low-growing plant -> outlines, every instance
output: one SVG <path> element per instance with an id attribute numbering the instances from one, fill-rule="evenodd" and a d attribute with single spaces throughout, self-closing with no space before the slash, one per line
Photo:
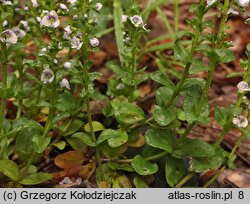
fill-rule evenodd
<path id="1" fill-rule="evenodd" d="M 149 187 L 150 176 L 164 171 L 166 184 L 171 187 L 182 187 L 194 176 L 214 169 L 216 173 L 203 187 L 208 187 L 227 168 L 234 168 L 235 152 L 244 139 L 249 139 L 248 121 L 249 103 L 246 95 L 250 90 L 250 48 L 249 43 L 246 50 L 247 59 L 241 60 L 240 64 L 244 69 L 244 73 L 234 73 L 229 77 L 240 76 L 243 80 L 237 85 L 238 91 L 237 101 L 228 107 L 216 107 L 214 114 L 217 122 L 223 129 L 213 145 L 199 139 L 193 139 L 188 136 L 196 124 L 207 125 L 210 119 L 210 110 L 208 100 L 208 92 L 218 65 L 235 61 L 234 53 L 229 49 L 232 45 L 226 33 L 229 28 L 226 24 L 229 17 L 239 11 L 243 13 L 250 1 L 208 0 L 201 0 L 189 8 L 194 18 L 187 20 L 190 30 L 179 31 L 179 10 L 178 1 L 174 1 L 174 29 L 159 7 L 167 1 L 149 1 L 144 11 L 133 1 L 112 0 L 114 1 L 76 0 L 58 1 L 30 0 L 20 7 L 19 1 L 0 1 L 0 26 L 1 61 L 0 154 L 0 181 L 11 181 L 7 186 L 36 185 L 51 180 L 64 183 L 73 182 L 66 176 L 74 175 L 81 184 L 81 179 L 94 181 L 98 187 Z M 93 62 L 90 56 L 99 51 L 99 44 L 106 41 L 99 41 L 100 36 L 114 31 L 119 58 L 106 62 L 106 67 L 114 73 L 108 80 L 106 93 L 101 92 L 95 82 L 102 77 L 101 73 L 92 70 Z M 152 109 L 152 116 L 148 115 L 144 109 L 138 105 L 139 86 L 147 81 L 155 82 L 155 103 Z M 161 16 L 169 33 L 147 42 L 147 34 L 150 30 L 145 23 L 153 9 Z M 241 135 L 230 153 L 221 147 L 224 137 L 233 128 L 239 129 Z M 156 51 L 155 57 L 158 70 L 152 73 L 140 64 L 142 56 Z M 220 15 L 218 28 L 212 20 L 204 17 L 213 9 Z M 41 164 L 48 165 L 52 160 L 61 172 L 45 171 Z M 155 46 L 154 43 L 167 38 L 173 39 L 170 43 Z M 93 110 L 93 102 L 101 102 L 101 110 Z M 182 73 L 174 71 L 176 65 L 184 67 Z M 199 72 L 207 73 L 206 79 L 197 76 Z M 167 56 L 165 49 L 173 50 L 173 55 Z M 109 27 L 111 18 L 114 23 Z M 172 70 L 166 70 L 167 64 Z M 207 29 L 213 31 L 207 34 Z"/>

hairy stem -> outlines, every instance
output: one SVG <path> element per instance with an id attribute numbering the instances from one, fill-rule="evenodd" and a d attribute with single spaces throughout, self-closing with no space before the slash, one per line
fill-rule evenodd
<path id="1" fill-rule="evenodd" d="M 1 57 L 2 59 L 2 73 L 1 71 L 2 79 L 2 89 L 8 88 L 7 87 L 7 50 L 6 45 L 5 45 L 1 43 L 1 47 L 2 53 Z M 6 101 L 7 103 L 6 98 L 2 98 L 1 100 L 0 115 L 0 140 L 3 136 L 3 122 L 5 117 Z"/>
<path id="2" fill-rule="evenodd" d="M 209 69 L 208 77 L 206 82 L 205 87 L 198 106 L 196 114 L 199 115 L 200 115 L 204 106 L 205 101 L 206 101 L 209 88 L 210 88 L 213 77 L 216 67 L 218 63 L 218 57 L 214 57 L 216 58 L 210 58 L 210 62 Z M 223 41 L 223 39 L 225 27 L 226 22 L 228 17 L 227 13 L 229 8 L 229 0 L 225 0 L 222 12 L 222 17 L 220 22 L 219 29 L 217 37 L 215 44 L 215 48 L 218 49 Z M 196 123 L 195 121 L 193 125 L 193 123 L 189 124 L 188 128 L 188 132 L 185 132 L 185 136 L 187 136 L 189 134 Z"/>
<path id="3" fill-rule="evenodd" d="M 204 13 L 204 0 L 201 0 L 199 4 L 199 8 L 202 10 L 199 12 L 198 13 L 198 17 L 196 23 L 194 35 L 194 37 L 192 40 L 192 44 L 189 56 L 189 61 L 185 66 L 184 71 L 182 75 L 181 79 L 176 88 L 168 103 L 166 104 L 166 108 L 170 107 L 173 103 L 175 99 L 179 94 L 189 73 L 189 71 L 191 66 L 191 62 L 189 62 L 193 59 L 195 52 L 195 50 L 199 42 L 200 35 L 202 31 L 202 21 Z"/>

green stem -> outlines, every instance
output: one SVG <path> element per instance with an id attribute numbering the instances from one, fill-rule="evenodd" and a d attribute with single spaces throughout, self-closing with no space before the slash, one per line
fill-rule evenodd
<path id="1" fill-rule="evenodd" d="M 223 141 L 226 134 L 227 134 L 231 127 L 231 123 L 233 118 L 233 115 L 231 115 L 228 120 L 226 125 L 223 128 L 223 130 L 220 135 L 216 141 L 213 145 L 215 148 L 219 147 L 219 146 Z M 238 99 L 236 103 L 235 108 L 239 108 L 242 102 L 244 95 L 243 93 L 239 93 L 238 95 Z"/>
<path id="2" fill-rule="evenodd" d="M 233 156 L 237 149 L 239 147 L 243 140 L 245 136 L 243 135 L 245 134 L 241 134 L 240 138 L 238 139 L 231 152 L 228 159 L 229 161 L 232 160 Z M 205 188 L 211 185 L 221 174 L 225 169 L 227 167 L 224 165 L 215 176 L 212 177 L 203 187 Z"/>
<path id="3" fill-rule="evenodd" d="M 163 152 L 149 157 L 146 157 L 145 160 L 150 161 L 159 159 L 167 155 L 169 153 L 165 152 Z M 122 159 L 120 160 L 113 160 L 114 162 L 118 163 L 127 164 L 132 163 L 132 159 Z M 108 160 L 111 161 L 112 161 L 112 160 Z"/>
<path id="4" fill-rule="evenodd" d="M 18 108 L 16 116 L 16 118 L 20 118 L 21 116 L 23 104 L 23 95 L 22 97 L 23 93 L 23 71 L 22 62 L 22 58 L 18 58 L 17 62 L 17 66 L 19 74 L 19 78 L 18 80 L 20 89 L 19 87 L 19 94 L 20 94 L 18 98 Z"/>
<path id="5" fill-rule="evenodd" d="M 8 88 L 7 87 L 7 50 L 6 45 L 5 45 L 0 42 L 1 43 L 2 55 L 1 54 L 2 62 L 2 89 Z M 3 123 L 5 116 L 6 102 L 7 104 L 6 98 L 2 98 L 1 100 L 0 115 L 0 139 L 2 138 L 3 134 Z"/>
<path id="6" fill-rule="evenodd" d="M 88 59 L 88 48 L 89 50 L 88 43 L 88 29 L 86 26 L 86 24 L 84 24 L 83 26 L 82 24 L 83 37 L 84 35 L 82 50 L 82 59 L 83 67 L 82 71 L 83 71 L 84 84 L 86 92 L 87 93 L 85 97 L 86 103 L 87 113 L 87 117 L 90 129 L 90 134 L 92 141 L 96 144 L 95 147 L 95 154 L 98 166 L 100 170 L 101 178 L 103 180 L 105 180 L 105 174 L 102 165 L 102 163 L 99 149 L 93 126 L 93 124 L 90 106 L 90 97 L 88 91 L 89 91 L 88 86 L 89 88 L 89 67 L 87 59 Z M 89 5 L 89 1 L 85 0 L 84 0 L 82 6 L 82 13 L 85 14 L 88 12 Z"/>
<path id="7" fill-rule="evenodd" d="M 166 108 L 170 107 L 175 99 L 179 94 L 189 73 L 189 70 L 191 66 L 191 60 L 193 59 L 195 52 L 195 50 L 199 42 L 200 35 L 202 31 L 202 21 L 204 13 L 204 0 L 201 0 L 199 4 L 200 11 L 198 13 L 198 19 L 197 19 L 195 28 L 194 37 L 192 40 L 192 44 L 189 56 L 189 61 L 185 66 L 184 71 L 182 75 L 181 79 L 176 88 L 168 103 L 166 104 Z"/>
<path id="8" fill-rule="evenodd" d="M 196 114 L 199 116 L 203 108 L 205 102 L 207 98 L 209 88 L 210 88 L 214 72 L 215 72 L 215 69 L 218 63 L 218 58 L 216 57 L 214 58 L 210 58 L 211 61 L 209 67 L 208 79 L 207 79 L 204 90 L 199 103 Z M 216 42 L 215 43 L 215 48 L 217 49 L 220 47 L 221 43 L 223 40 L 224 31 L 226 22 L 228 17 L 227 13 L 229 6 L 229 0 L 225 0 L 222 12 L 222 19 L 221 19 L 218 33 Z M 186 136 L 189 134 L 196 123 L 195 121 L 193 125 L 193 123 L 189 124 L 188 128 L 188 132 L 185 133 L 185 137 Z"/>
<path id="9" fill-rule="evenodd" d="M 174 20 L 175 28 L 175 32 L 178 32 L 179 26 L 179 0 L 174 0 L 174 15 L 175 13 Z"/>
<path id="10" fill-rule="evenodd" d="M 216 175 L 211 178 L 203 187 L 204 188 L 206 188 L 210 186 L 221 174 L 225 169 L 227 167 L 223 166 L 216 174 Z"/>
<path id="11" fill-rule="evenodd" d="M 189 181 L 193 176 L 195 173 L 193 172 L 191 173 L 190 173 L 181 180 L 175 187 L 176 188 L 181 188 L 184 184 L 185 186 L 185 183 Z"/>

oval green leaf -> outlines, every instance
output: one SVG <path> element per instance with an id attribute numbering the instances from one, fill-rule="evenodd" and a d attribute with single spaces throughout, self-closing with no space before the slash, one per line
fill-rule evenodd
<path id="1" fill-rule="evenodd" d="M 170 153 L 173 151 L 173 146 L 176 140 L 174 131 L 167 129 L 161 130 L 163 129 L 157 129 L 153 128 L 148 130 L 145 135 L 145 142 L 150 146 L 164 150 Z"/>
<path id="2" fill-rule="evenodd" d="M 77 138 L 81 140 L 82 142 L 91 147 L 95 147 L 95 142 L 93 142 L 90 136 L 91 135 L 86 134 L 88 133 L 83 132 L 79 132 L 74 134 L 73 133 L 72 138 Z"/>
<path id="3" fill-rule="evenodd" d="M 0 160 L 0 172 L 9 178 L 14 181 L 17 181 L 19 177 L 19 170 L 18 166 L 14 161 L 6 159 L 2 159 L 4 160 Z"/>
<path id="4" fill-rule="evenodd" d="M 172 154 L 173 156 L 178 158 L 189 157 L 195 157 L 199 158 L 206 157 L 212 157 L 215 153 L 215 151 L 213 147 L 209 144 L 203 141 L 196 139 L 182 138 L 184 139 L 180 139 L 175 149 Z"/>
<path id="5" fill-rule="evenodd" d="M 156 122 L 161 126 L 166 126 L 170 124 L 177 116 L 176 111 L 173 109 L 164 109 L 159 106 L 155 106 L 153 110 L 153 117 Z"/>
<path id="6" fill-rule="evenodd" d="M 150 162 L 146 160 L 146 159 L 139 155 L 135 156 L 132 160 L 132 166 L 136 172 L 140 175 L 150 175 L 156 173 L 158 171 L 158 167 L 157 164 L 153 164 Z"/>
<path id="7" fill-rule="evenodd" d="M 36 185 L 44 182 L 49 180 L 53 178 L 54 177 L 50 174 L 41 172 L 41 173 L 32 174 L 27 176 L 20 181 L 19 182 L 20 184 L 27 185 Z"/>
<path id="8" fill-rule="evenodd" d="M 99 122 L 97 121 L 93 121 L 92 123 L 93 131 L 96 132 L 101 131 L 105 129 L 103 125 Z M 90 124 L 88 123 L 87 123 L 84 128 L 86 132 L 91 132 Z"/>

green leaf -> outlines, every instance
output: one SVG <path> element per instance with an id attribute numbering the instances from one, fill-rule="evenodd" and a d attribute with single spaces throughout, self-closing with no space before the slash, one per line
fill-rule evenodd
<path id="1" fill-rule="evenodd" d="M 175 110 L 171 108 L 167 109 L 164 109 L 159 106 L 155 105 L 153 111 L 153 117 L 156 122 L 161 126 L 166 126 L 170 124 L 177 116 L 176 112 Z"/>
<path id="2" fill-rule="evenodd" d="M 121 62 L 123 63 L 124 58 L 123 60 L 124 43 L 124 36 L 122 28 L 122 16 L 123 12 L 122 11 L 121 0 L 114 0 L 113 7 L 114 8 L 113 11 L 114 11 L 113 14 L 114 22 L 115 32 L 116 42 L 120 59 Z"/>
<path id="3" fill-rule="evenodd" d="M 70 114 L 66 113 L 62 114 L 57 114 L 53 119 L 52 124 L 56 124 L 55 123 L 64 119 L 70 117 Z"/>
<path id="4" fill-rule="evenodd" d="M 203 141 L 196 139 L 183 138 L 179 140 L 172 154 L 173 156 L 177 158 L 192 157 L 202 158 L 205 157 L 210 157 L 214 156 L 215 152 L 214 148 L 209 144 Z"/>
<path id="5" fill-rule="evenodd" d="M 184 163 L 182 159 L 175 158 L 171 156 L 168 156 L 166 160 L 165 170 L 165 174 L 166 180 L 170 187 L 173 187 L 186 175 L 187 171 L 187 170 Z"/>
<path id="6" fill-rule="evenodd" d="M 20 158 L 20 159 L 24 160 L 28 160 L 32 154 L 34 150 L 33 143 L 32 141 L 34 136 L 37 135 L 41 135 L 42 133 L 41 131 L 33 128 L 24 128 L 17 134 L 16 141 L 16 149 L 17 153 Z"/>
<path id="7" fill-rule="evenodd" d="M 148 186 L 140 177 L 136 176 L 133 180 L 133 182 L 136 188 L 148 188 Z"/>
<path id="8" fill-rule="evenodd" d="M 96 132 L 104 130 L 105 128 L 101 123 L 97 121 L 93 121 L 92 123 L 93 131 Z M 90 124 L 88 123 L 87 123 L 84 128 L 86 132 L 91 132 L 90 128 Z"/>
<path id="9" fill-rule="evenodd" d="M 52 143 L 52 145 L 56 147 L 60 150 L 63 150 L 65 148 L 66 144 L 66 142 L 64 141 L 58 141 L 60 142 Z"/>
<path id="10" fill-rule="evenodd" d="M 8 48 L 8 52 L 10 52 L 8 53 L 13 52 L 17 50 L 20 50 L 25 48 L 25 44 L 18 42 L 14 44 L 11 44 Z"/>
<path id="11" fill-rule="evenodd" d="M 190 170 L 193 171 L 197 172 L 195 173 L 200 173 L 206 171 L 210 169 L 216 169 L 220 167 L 224 161 L 222 156 L 216 155 L 215 156 L 206 158 L 195 158 L 191 160 Z"/>
<path id="12" fill-rule="evenodd" d="M 83 151 L 87 151 L 88 147 L 85 143 L 83 143 L 81 139 L 75 138 L 69 137 L 71 138 L 66 138 L 67 143 L 76 151 L 80 153 L 85 152 Z"/>
<path id="13" fill-rule="evenodd" d="M 151 79 L 156 82 L 160 84 L 170 88 L 173 89 L 175 88 L 175 86 L 171 80 L 167 77 L 168 76 L 159 71 L 157 71 L 152 74 L 151 75 Z"/>
<path id="14" fill-rule="evenodd" d="M 46 150 L 50 143 L 51 139 L 51 137 L 43 137 L 39 135 L 35 135 L 32 140 L 33 147 L 35 151 L 35 152 L 40 153 L 44 152 Z"/>
<path id="15" fill-rule="evenodd" d="M 205 80 L 201 78 L 189 78 L 185 79 L 185 81 L 183 87 L 183 91 L 185 91 L 185 90 L 190 88 L 191 87 L 196 86 L 200 86 L 202 90 L 205 88 L 206 80 Z"/>
<path id="16" fill-rule="evenodd" d="M 161 87 L 157 89 L 156 94 L 156 99 L 157 105 L 161 106 L 162 107 L 166 106 L 166 105 L 169 101 L 171 97 L 173 94 L 173 90 L 167 87 Z"/>
<path id="17" fill-rule="evenodd" d="M 111 169 L 114 170 L 121 170 L 130 172 L 134 172 L 134 170 L 130 164 L 122 164 L 111 162 L 108 163 L 108 164 Z"/>
<path id="18" fill-rule="evenodd" d="M 63 136 L 67 136 L 71 135 L 77 131 L 83 126 L 83 122 L 81 120 L 75 119 L 71 122 L 69 120 L 70 124 L 69 127 L 67 127 L 68 123 L 64 123 L 61 127 L 60 125 L 60 129 L 62 132 Z M 66 132 L 62 131 L 65 129 L 66 129 Z"/>
<path id="19" fill-rule="evenodd" d="M 104 130 L 103 130 L 101 134 L 99 136 L 97 140 L 97 143 L 98 145 L 107 140 L 111 138 L 113 138 L 117 136 L 117 131 L 112 129 L 106 129 Z"/>
<path id="20" fill-rule="evenodd" d="M 91 147 L 95 147 L 95 142 L 93 142 L 90 136 L 91 135 L 86 134 L 88 133 L 82 132 L 78 132 L 74 134 L 73 133 L 72 138 L 77 138 L 81 140 L 82 142 Z"/>
<path id="21" fill-rule="evenodd" d="M 0 98 L 5 99 L 6 99 L 10 98 L 14 96 L 14 92 L 13 92 L 12 88 L 0 88 Z"/>
<path id="22" fill-rule="evenodd" d="M 145 118 L 145 115 L 142 109 L 138 106 L 134 104 L 126 102 L 122 103 L 118 103 L 114 104 L 114 103 L 111 104 L 114 109 L 114 113 L 115 117 L 119 123 L 126 125 L 132 125 L 141 121 Z"/>
<path id="23" fill-rule="evenodd" d="M 150 175 L 156 173 L 158 171 L 158 167 L 157 164 L 153 164 L 150 162 L 146 160 L 146 159 L 139 155 L 135 156 L 132 160 L 132 166 L 136 172 L 140 175 Z"/>
<path id="24" fill-rule="evenodd" d="M 205 124 L 208 122 L 209 118 L 208 119 L 209 111 L 208 103 L 209 102 L 205 101 L 205 104 L 202 104 L 203 106 L 201 110 L 198 109 L 199 107 L 200 100 L 202 95 L 202 88 L 198 85 L 193 85 L 188 88 L 186 88 L 184 93 L 185 97 L 183 105 L 183 109 L 185 113 L 188 123 L 191 123 L 197 121 L 203 124 Z"/>
<path id="25" fill-rule="evenodd" d="M 226 48 L 222 48 L 217 50 L 216 49 L 216 53 L 219 57 L 219 62 L 222 63 L 227 63 L 231 62 L 235 60 L 235 57 L 233 51 L 225 49 Z"/>
<path id="26" fill-rule="evenodd" d="M 219 125 L 221 125 L 223 127 L 226 125 L 229 118 L 231 114 L 230 113 L 226 108 L 222 107 L 216 107 L 215 112 L 215 118 Z"/>
<path id="27" fill-rule="evenodd" d="M 175 133 L 173 130 L 165 129 L 157 129 L 153 128 L 148 130 L 145 135 L 145 140 L 146 144 L 150 145 L 150 146 L 164 150 L 170 153 L 173 151 L 173 147 L 176 139 L 175 137 Z"/>
<path id="28" fill-rule="evenodd" d="M 2 159 L 4 160 L 0 160 L 0 172 L 9 178 L 14 181 L 17 181 L 19 178 L 19 174 L 20 174 L 18 166 L 14 161 L 6 159 Z"/>
<path id="29" fill-rule="evenodd" d="M 19 182 L 20 184 L 27 185 L 36 185 L 44 182 L 49 180 L 53 178 L 53 176 L 52 175 L 47 173 L 42 173 L 42 172 L 40 173 L 32 174 L 27 176 L 20 181 Z"/>
<path id="30" fill-rule="evenodd" d="M 204 66 L 201 58 L 197 58 L 192 60 L 192 64 L 189 71 L 189 74 L 195 74 L 202 71 L 208 71 L 208 67 Z"/>
<path id="31" fill-rule="evenodd" d="M 73 95 L 69 92 L 65 92 L 61 94 L 60 94 L 58 98 L 58 100 L 56 106 L 59 111 L 66 113 L 73 113 L 77 107 L 77 103 L 76 100 Z"/>
<path id="32" fill-rule="evenodd" d="M 113 137 L 109 139 L 108 140 L 109 147 L 110 146 L 114 148 L 118 147 L 127 142 L 128 140 L 128 135 L 126 131 L 122 130 L 117 130 L 115 134 L 115 137 Z"/>
<path id="33" fill-rule="evenodd" d="M 173 47 L 174 51 L 174 53 L 175 59 L 179 60 L 184 63 L 185 62 L 187 62 L 188 58 L 188 53 L 185 47 L 182 45 L 181 40 L 176 40 Z"/>
<path id="34" fill-rule="evenodd" d="M 250 139 L 250 131 L 246 128 L 242 128 L 241 131 L 243 135 L 244 133 L 245 139 Z"/>

